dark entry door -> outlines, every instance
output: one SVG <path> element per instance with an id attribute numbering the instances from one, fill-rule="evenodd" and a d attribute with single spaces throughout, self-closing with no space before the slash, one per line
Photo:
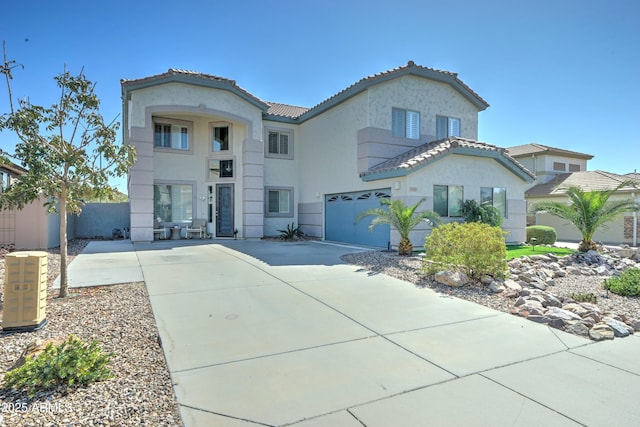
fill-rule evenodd
<path id="1" fill-rule="evenodd" d="M 234 233 L 234 211 L 233 184 L 216 184 L 216 237 L 233 237 Z"/>

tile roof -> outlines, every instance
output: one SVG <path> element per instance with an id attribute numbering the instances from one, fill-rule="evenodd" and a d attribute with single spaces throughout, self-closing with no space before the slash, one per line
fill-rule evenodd
<path id="1" fill-rule="evenodd" d="M 275 118 L 280 117 L 295 120 L 305 120 L 323 112 L 376 84 L 404 75 L 414 75 L 446 83 L 450 85 L 473 103 L 480 111 L 485 109 L 490 105 L 461 80 L 457 77 L 456 73 L 416 65 L 413 61 L 409 61 L 407 65 L 399 67 L 363 78 L 355 83 L 311 108 L 296 106 L 261 100 L 237 85 L 236 81 L 222 77 L 189 70 L 170 68 L 167 72 L 138 79 L 120 79 L 123 92 L 153 85 L 158 80 L 178 80 L 190 83 L 207 82 L 214 86 L 231 88 L 247 98 L 251 99 L 254 103 L 267 106 L 265 113 Z"/>
<path id="2" fill-rule="evenodd" d="M 323 112 L 327 104 L 330 107 L 337 103 L 341 102 L 343 98 L 348 98 L 364 90 L 370 86 L 399 76 L 410 74 L 445 82 L 450 84 L 469 99 L 481 110 L 485 109 L 490 106 L 484 99 L 457 77 L 457 73 L 417 65 L 412 61 L 408 61 L 407 65 L 371 75 L 360 80 L 329 98 L 309 109 L 308 114 L 312 114 L 316 111 Z"/>
<path id="3" fill-rule="evenodd" d="M 451 137 L 426 143 L 412 149 L 400 155 L 374 166 L 360 175 L 363 176 L 395 171 L 406 172 L 426 164 L 452 152 L 459 152 L 467 150 L 481 154 L 490 154 L 497 158 L 501 158 L 505 163 L 510 165 L 524 175 L 528 175 L 531 179 L 535 179 L 535 175 L 506 153 L 504 149 L 487 143 L 458 137 Z"/>
<path id="4" fill-rule="evenodd" d="M 635 178 L 628 175 L 620 175 L 598 170 L 596 171 L 584 171 L 560 174 L 549 182 L 536 185 L 525 192 L 526 197 L 535 197 L 558 196 L 563 195 L 566 187 L 576 186 L 580 188 L 584 191 L 593 191 L 614 189 L 623 182 L 632 180 L 636 182 L 636 188 L 629 186 L 624 187 L 619 191 L 626 192 L 638 191 L 640 188 L 640 177 Z"/>
<path id="5" fill-rule="evenodd" d="M 584 159 L 591 159 L 595 156 L 589 154 L 557 148 L 535 143 L 526 144 L 512 147 L 506 149 L 512 157 L 528 156 L 534 154 L 552 154 Z"/>
<path id="6" fill-rule="evenodd" d="M 309 108 L 278 103 L 272 102 L 265 102 L 269 107 L 267 113 L 268 114 L 276 116 L 280 116 L 292 118 L 296 118 L 303 114 L 309 110 Z"/>
<path id="7" fill-rule="evenodd" d="M 143 87 L 152 86 L 155 81 L 162 80 L 171 80 L 189 83 L 207 82 L 215 87 L 221 87 L 230 89 L 245 98 L 256 104 L 264 106 L 265 102 L 256 97 L 246 90 L 236 84 L 237 81 L 222 77 L 190 70 L 170 68 L 167 72 L 138 79 L 121 79 L 121 84 L 124 93 L 125 88 L 130 88 L 137 89 Z"/>

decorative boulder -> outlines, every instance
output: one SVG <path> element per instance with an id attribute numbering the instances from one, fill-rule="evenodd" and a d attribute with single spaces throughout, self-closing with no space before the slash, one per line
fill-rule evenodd
<path id="1" fill-rule="evenodd" d="M 461 272 L 447 270 L 436 273 L 434 277 L 437 282 L 444 284 L 448 286 L 456 287 L 460 287 L 465 285 L 469 282 L 469 278 L 466 274 Z"/>

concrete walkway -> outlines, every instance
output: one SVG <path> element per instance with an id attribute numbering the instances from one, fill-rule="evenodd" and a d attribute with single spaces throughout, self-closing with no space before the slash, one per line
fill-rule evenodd
<path id="1" fill-rule="evenodd" d="M 106 284 L 145 280 L 185 426 L 239 426 L 272 425 L 324 426 L 500 426 L 599 425 L 637 426 L 640 414 L 637 398 L 640 394 L 640 336 L 597 343 L 462 300 L 450 298 L 412 284 L 343 264 L 338 257 L 355 249 L 313 242 L 226 241 L 159 242 L 132 245 L 128 242 L 93 242 L 69 265 L 70 286 L 93 283 L 101 276 Z"/>

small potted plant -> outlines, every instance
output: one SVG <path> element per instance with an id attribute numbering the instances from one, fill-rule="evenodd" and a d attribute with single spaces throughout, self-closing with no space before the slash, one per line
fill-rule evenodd
<path id="1" fill-rule="evenodd" d="M 234 240 L 237 240 L 238 231 L 237 227 L 236 230 L 235 228 L 233 232 L 234 236 Z"/>

